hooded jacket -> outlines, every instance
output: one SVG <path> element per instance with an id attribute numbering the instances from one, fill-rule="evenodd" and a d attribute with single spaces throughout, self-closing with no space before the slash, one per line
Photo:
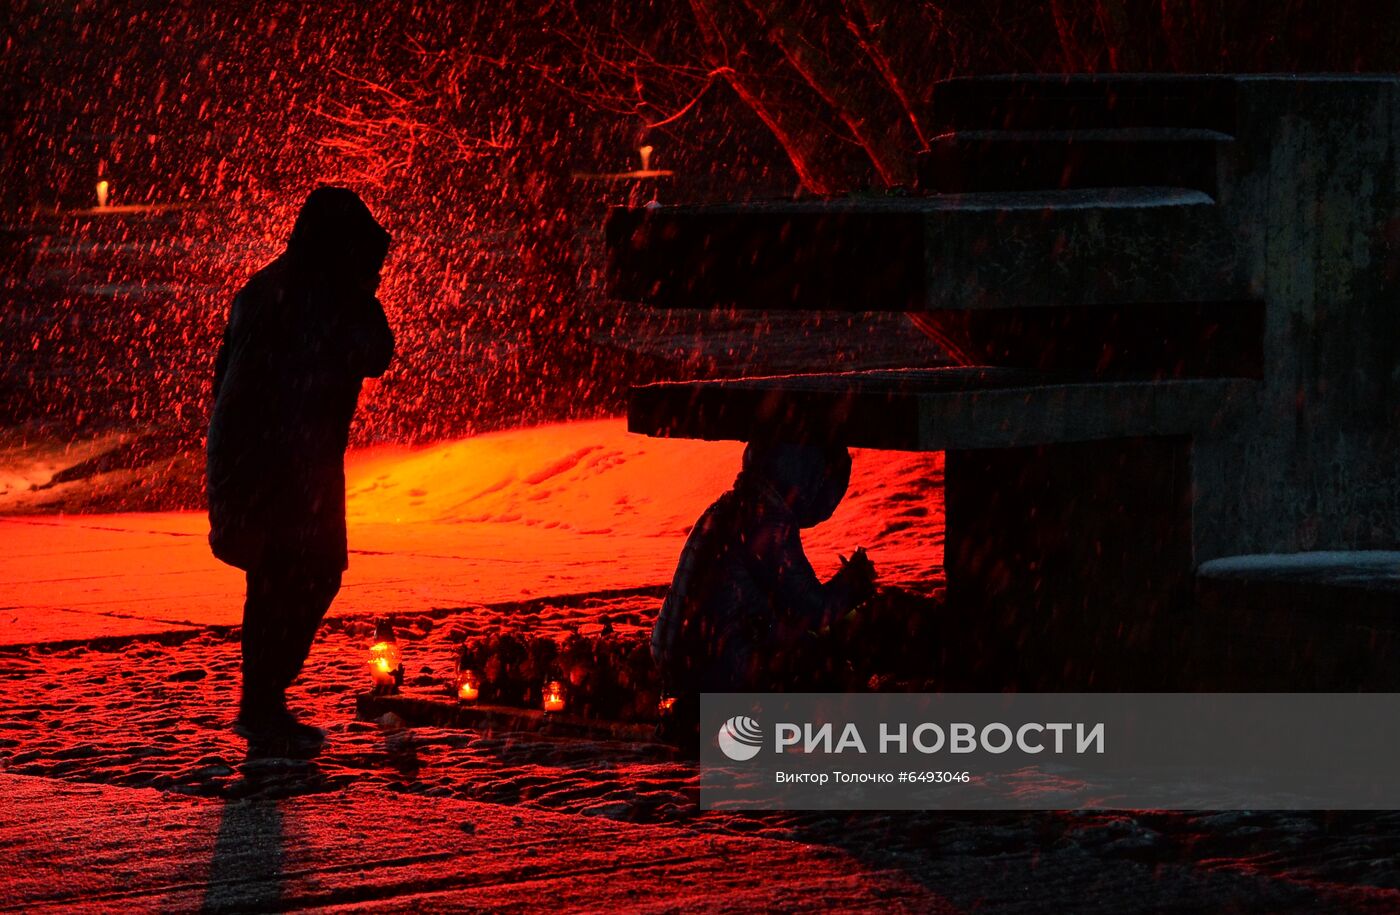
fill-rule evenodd
<path id="1" fill-rule="evenodd" d="M 253 277 L 235 297 L 215 366 L 214 403 L 208 437 L 207 488 L 213 553 L 218 559 L 246 570 L 257 566 L 271 552 L 346 568 L 344 453 L 363 378 L 381 375 L 392 359 L 394 340 L 374 291 L 391 239 L 357 195 L 343 188 L 321 187 L 312 192 L 302 207 L 285 252 Z"/>
<path id="2" fill-rule="evenodd" d="M 830 518 L 844 495 L 850 479 L 851 459 L 847 449 L 797 445 L 751 443 L 745 450 L 742 469 L 733 487 L 706 510 L 690 533 L 652 634 L 652 653 L 669 688 L 676 691 L 736 691 L 765 688 L 780 674 L 781 655 L 809 630 L 822 629 L 855 604 L 855 591 L 841 572 L 825 584 L 818 579 L 803 550 L 799 531 Z"/>

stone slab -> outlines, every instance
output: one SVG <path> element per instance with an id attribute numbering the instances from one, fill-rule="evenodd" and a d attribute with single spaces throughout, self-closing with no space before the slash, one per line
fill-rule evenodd
<path id="1" fill-rule="evenodd" d="M 367 692 L 356 695 L 356 713 L 363 719 L 374 720 L 387 713 L 393 713 L 412 726 L 432 726 L 472 730 L 488 734 L 497 731 L 523 731 L 552 736 L 651 742 L 656 738 L 656 722 L 627 722 L 588 718 L 565 713 L 547 713 L 541 710 L 485 703 L 465 703 L 441 694 L 427 694 L 421 689 L 386 695 Z"/>
<path id="2" fill-rule="evenodd" d="M 1373 625 L 1400 634 L 1400 551 L 1321 551 L 1290 554 L 1262 554 L 1225 557 L 1202 563 L 1197 572 L 1198 589 L 1208 593 L 1213 604 L 1312 614 L 1341 623 Z"/>
<path id="3" fill-rule="evenodd" d="M 1196 128 L 1143 127 L 1122 129 L 1042 130 L 958 130 L 932 138 L 929 150 L 919 155 L 918 180 L 920 189 L 932 193 L 961 193 L 985 191 L 1021 191 L 1048 188 L 1151 186 L 1197 189 L 1213 196 L 1217 191 L 1219 147 L 1233 140 L 1228 134 Z"/>
<path id="4" fill-rule="evenodd" d="M 1180 188 L 1130 187 L 943 195 L 616 209 L 605 227 L 610 255 L 608 283 L 613 297 L 660 307 L 913 311 L 1244 300 L 1253 297 L 1235 256 L 1235 244 L 1209 194 Z"/>
<path id="5" fill-rule="evenodd" d="M 955 78 L 937 83 L 931 99 L 940 125 L 948 129 L 995 129 L 1191 127 L 1231 132 L 1235 124 L 1237 87 L 1243 78 L 1234 75 L 1105 73 L 1101 74 L 1017 74 Z"/>
<path id="6" fill-rule="evenodd" d="M 629 408 L 629 429 L 643 434 L 678 438 L 839 442 L 850 446 L 913 451 L 969 450 L 1147 436 L 1170 436 L 1222 430 L 1249 401 L 1256 383 L 1237 379 L 1206 379 L 1139 382 L 1054 383 L 1030 372 L 968 368 L 904 370 L 782 376 L 728 380 L 662 383 L 633 388 Z"/>
<path id="7" fill-rule="evenodd" d="M 1195 586 L 1198 615 L 1187 630 L 1197 635 L 1190 657 L 1202 683 L 1222 689 L 1337 691 L 1400 691 L 1400 551 L 1366 550 L 1240 555 L 1215 559 L 1199 565 Z"/>

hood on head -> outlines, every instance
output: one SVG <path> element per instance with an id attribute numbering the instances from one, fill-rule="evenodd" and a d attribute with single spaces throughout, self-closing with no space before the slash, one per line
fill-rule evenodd
<path id="1" fill-rule="evenodd" d="M 752 442 L 745 449 L 738 485 L 767 486 L 785 502 L 800 527 L 811 527 L 831 517 L 848 489 L 851 471 L 851 457 L 847 447 Z"/>
<path id="2" fill-rule="evenodd" d="M 288 252 L 300 260 L 321 267 L 336 268 L 376 276 L 383 266 L 390 245 L 390 235 L 375 219 L 366 205 L 356 193 L 346 188 L 330 186 L 319 186 L 309 194 L 298 215 L 287 248 Z"/>

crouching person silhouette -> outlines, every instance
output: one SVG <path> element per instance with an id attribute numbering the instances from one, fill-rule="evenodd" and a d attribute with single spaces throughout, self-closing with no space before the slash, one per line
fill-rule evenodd
<path id="1" fill-rule="evenodd" d="M 678 706 L 693 704 L 697 692 L 732 692 L 790 688 L 800 683 L 811 658 L 805 658 L 804 641 L 868 598 L 874 592 L 875 570 L 861 550 L 828 582 L 820 582 L 805 555 L 799 531 L 829 519 L 847 490 L 852 458 L 846 448 L 752 443 L 745 450 L 742 468 L 732 489 L 710 506 L 691 531 L 652 634 L 651 649 L 666 688 L 678 697 Z"/>
<path id="2" fill-rule="evenodd" d="M 391 239 L 357 195 L 343 188 L 319 187 L 310 194 L 301 209 L 284 254 L 253 276 L 235 297 L 215 367 L 214 404 L 209 431 L 207 481 L 212 551 L 217 558 L 246 572 L 247 587 L 242 630 L 242 696 L 234 730 L 249 739 L 282 739 L 319 746 L 323 732 L 299 721 L 286 707 L 285 691 L 299 673 L 323 617 L 338 592 L 347 560 L 343 457 L 363 378 L 381 375 L 393 357 L 393 337 L 375 293 Z"/>

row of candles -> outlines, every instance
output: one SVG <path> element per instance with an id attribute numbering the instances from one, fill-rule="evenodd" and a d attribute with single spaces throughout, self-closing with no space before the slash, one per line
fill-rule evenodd
<path id="1" fill-rule="evenodd" d="M 402 656 L 392 631 L 386 624 L 381 623 L 376 631 L 375 642 L 370 646 L 368 663 L 373 689 L 382 692 L 393 692 L 402 682 Z M 456 670 L 452 683 L 452 689 L 459 700 L 466 703 L 475 703 L 480 697 L 481 681 L 476 672 L 470 669 Z M 545 712 L 562 712 L 565 707 L 565 690 L 560 680 L 550 680 L 545 683 L 541 692 L 541 704 Z"/>
<path id="2" fill-rule="evenodd" d="M 590 174 L 578 173 L 574 177 L 590 179 L 624 180 L 650 179 L 673 176 L 673 171 L 662 169 L 652 169 L 649 164 L 655 147 L 645 144 L 638 149 L 641 165 L 640 169 L 624 172 L 601 174 Z M 107 178 L 100 177 L 95 186 L 96 194 L 96 205 L 98 209 L 104 209 L 108 207 L 111 198 L 112 184 Z"/>
<path id="3" fill-rule="evenodd" d="M 459 700 L 466 703 L 474 703 L 479 699 L 481 682 L 476 672 L 470 669 L 456 671 L 453 683 L 454 692 Z M 541 692 L 541 704 L 544 712 L 562 712 L 565 707 L 565 691 L 561 682 L 557 680 L 550 680 L 545 683 Z"/>

